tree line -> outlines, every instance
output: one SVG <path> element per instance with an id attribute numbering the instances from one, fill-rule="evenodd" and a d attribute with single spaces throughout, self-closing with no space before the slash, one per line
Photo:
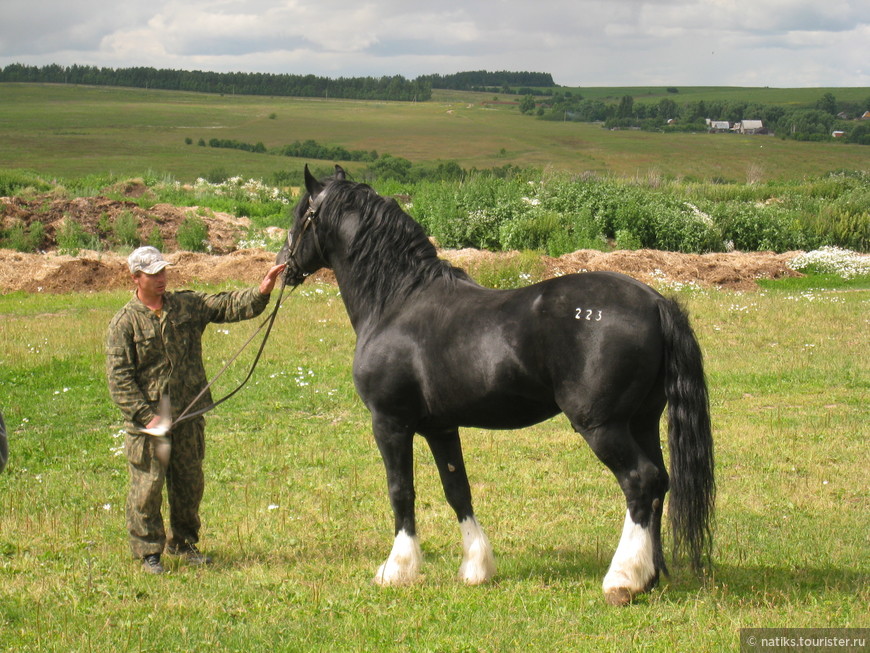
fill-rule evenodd
<path id="1" fill-rule="evenodd" d="M 416 79 L 427 81 L 434 89 L 464 90 L 489 92 L 514 93 L 524 95 L 542 95 L 546 92 L 534 87 L 553 88 L 557 86 L 550 73 L 532 72 L 520 72 L 500 71 L 494 72 L 479 70 L 445 75 L 435 74 L 423 76 Z"/>
<path id="2" fill-rule="evenodd" d="M 834 131 L 841 131 L 844 142 L 870 145 L 870 120 L 858 120 L 865 110 L 870 110 L 870 96 L 863 102 L 839 102 L 831 92 L 824 93 L 815 103 L 799 107 L 786 107 L 779 105 L 722 100 L 712 101 L 699 100 L 680 103 L 666 96 L 657 102 L 636 102 L 632 96 L 624 96 L 617 102 L 606 102 L 596 99 L 585 99 L 579 94 L 566 91 L 555 93 L 543 102 L 527 95 L 520 104 L 520 111 L 547 120 L 593 122 L 602 122 L 606 128 L 635 128 L 653 131 L 704 131 L 708 129 L 707 120 L 726 121 L 732 124 L 745 120 L 761 120 L 766 131 L 782 138 L 806 141 L 820 141 L 831 140 Z"/>
<path id="3" fill-rule="evenodd" d="M 33 66 L 16 63 L 0 68 L 0 82 L 52 83 L 112 86 L 225 94 L 253 95 L 406 101 L 426 101 L 431 99 L 433 88 L 459 90 L 482 90 L 525 95 L 539 95 L 543 93 L 538 87 L 550 88 L 556 86 L 550 73 L 500 71 L 496 72 L 482 71 L 463 72 L 447 75 L 423 75 L 411 81 L 399 75 L 376 77 L 341 77 L 337 79 L 308 75 L 233 72 L 229 73 L 160 69 L 149 67 L 113 68 L 79 65 L 63 66 L 56 64 Z"/>
<path id="4" fill-rule="evenodd" d="M 228 73 L 159 69 L 150 67 L 112 68 L 79 65 L 63 66 L 52 64 L 40 67 L 20 64 L 11 64 L 0 70 L 0 82 L 30 82 L 114 86 L 224 94 L 335 98 L 350 99 L 408 101 L 425 101 L 431 99 L 431 86 L 427 81 L 409 80 L 401 76 L 342 78 L 336 79 L 307 75 L 232 72 Z"/>
<path id="5" fill-rule="evenodd" d="M 290 144 L 275 148 L 268 149 L 262 142 L 250 143 L 233 139 L 210 138 L 207 142 L 201 138 L 198 142 L 199 146 L 208 146 L 214 148 L 236 149 L 253 153 L 312 159 L 339 161 L 373 162 L 380 158 L 376 150 L 349 150 L 342 146 L 336 146 L 322 145 L 311 139 L 304 141 L 297 140 Z M 193 142 L 190 137 L 185 140 L 188 145 Z"/>

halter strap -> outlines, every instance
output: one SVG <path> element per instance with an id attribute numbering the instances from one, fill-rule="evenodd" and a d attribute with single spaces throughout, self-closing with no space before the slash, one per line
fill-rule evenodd
<path id="1" fill-rule="evenodd" d="M 303 218 L 302 228 L 295 242 L 291 239 L 292 231 L 288 229 L 286 241 L 289 247 L 288 258 L 292 260 L 296 263 L 296 254 L 305 233 L 310 227 L 314 236 L 314 243 L 318 254 L 323 261 L 327 261 L 320 245 L 317 233 L 315 220 L 317 217 L 322 203 L 326 195 L 326 190 L 324 190 L 313 200 L 309 195 L 308 207 Z"/>

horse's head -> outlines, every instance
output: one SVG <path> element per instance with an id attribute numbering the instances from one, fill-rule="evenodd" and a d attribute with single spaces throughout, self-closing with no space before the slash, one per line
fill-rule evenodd
<path id="1" fill-rule="evenodd" d="M 287 265 L 285 276 L 288 285 L 295 286 L 301 284 L 308 275 L 329 264 L 318 236 L 318 219 L 321 205 L 328 194 L 329 182 L 337 180 L 344 180 L 346 176 L 341 166 L 335 165 L 335 175 L 324 182 L 314 179 L 306 164 L 304 172 L 306 191 L 294 210 L 294 223 L 288 231 L 286 242 L 276 257 L 276 263 Z"/>

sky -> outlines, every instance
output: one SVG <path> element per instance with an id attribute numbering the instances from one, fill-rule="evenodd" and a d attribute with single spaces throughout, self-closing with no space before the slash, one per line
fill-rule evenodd
<path id="1" fill-rule="evenodd" d="M 0 66 L 18 63 L 38 66 L 79 64 L 115 68 L 142 66 L 183 70 L 309 74 L 331 78 L 402 75 L 410 80 L 429 73 L 448 74 L 472 70 L 546 72 L 561 86 L 680 86 L 870 87 L 870 0 L 448 0 L 112 0 L 3 0 L 0 6 Z"/>

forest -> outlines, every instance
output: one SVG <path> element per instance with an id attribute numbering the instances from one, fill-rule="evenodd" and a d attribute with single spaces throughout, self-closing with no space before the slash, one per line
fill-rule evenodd
<path id="1" fill-rule="evenodd" d="M 82 65 L 62 66 L 55 64 L 43 66 L 31 66 L 15 63 L 0 69 L 0 82 L 60 83 L 69 84 L 116 86 L 226 94 L 307 97 L 402 101 L 430 101 L 432 88 L 443 89 L 481 91 L 537 96 L 550 95 L 548 89 L 557 87 L 551 74 L 536 72 L 484 71 L 471 71 L 445 75 L 436 74 L 421 76 L 412 81 L 400 76 L 327 78 L 309 75 L 254 73 L 227 73 L 158 69 L 147 67 L 121 68 L 116 69 Z"/>
<path id="2" fill-rule="evenodd" d="M 111 68 L 78 65 L 62 66 L 55 64 L 43 66 L 31 66 L 15 63 L 0 69 L 0 82 L 50 83 L 125 87 L 237 95 L 335 98 L 364 100 L 425 101 L 431 98 L 431 85 L 425 81 L 411 81 L 399 75 L 377 77 L 333 78 L 305 75 L 231 72 L 227 73 L 157 69 L 151 67 Z"/>

